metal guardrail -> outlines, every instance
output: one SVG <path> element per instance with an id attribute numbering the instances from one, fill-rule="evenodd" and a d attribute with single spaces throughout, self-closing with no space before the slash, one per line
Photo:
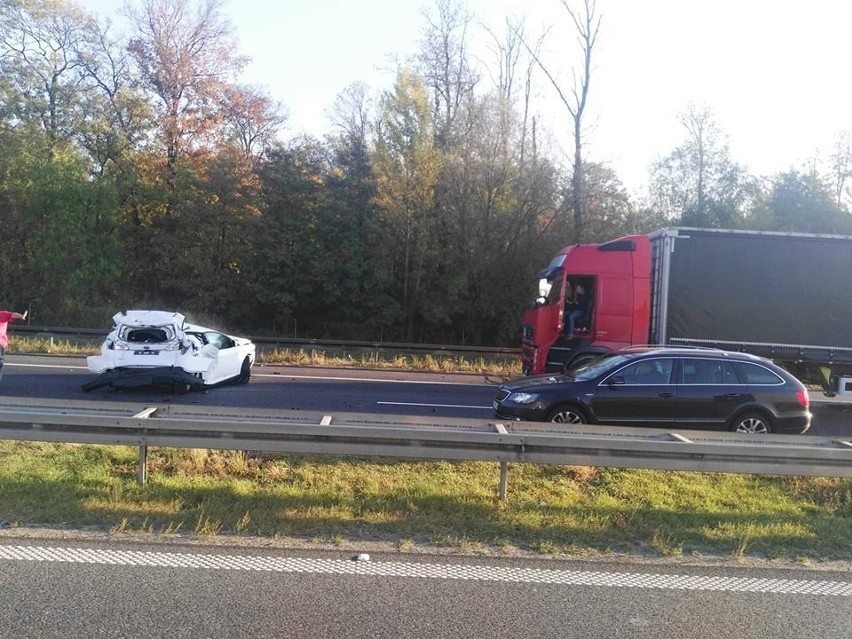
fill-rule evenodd
<path id="1" fill-rule="evenodd" d="M 260 348 L 283 348 L 307 350 L 318 350 L 336 352 L 372 352 L 405 354 L 479 357 L 484 359 L 515 358 L 520 357 L 520 348 L 488 347 L 456 345 L 422 344 L 364 341 L 324 340 L 305 338 L 294 338 L 254 336 L 247 336 Z M 100 344 L 108 332 L 107 330 L 46 327 L 40 327 L 14 324 L 10 328 L 10 332 L 28 336 L 82 341 Z"/>
<path id="2" fill-rule="evenodd" d="M 557 464 L 671 470 L 837 477 L 852 477 L 852 441 L 830 437 L 770 436 L 745 436 L 729 433 L 579 426 L 556 430 L 552 425 L 520 422 L 504 423 L 483 420 L 422 418 L 353 414 L 328 414 L 300 412 L 237 411 L 220 408 L 208 412 L 192 407 L 90 404 L 42 400 L 32 406 L 10 398 L 0 398 L 0 439 L 139 446 L 139 481 L 145 483 L 147 446 L 257 451 L 322 455 L 489 461 L 501 463 L 500 497 L 505 499 L 508 463 Z"/>

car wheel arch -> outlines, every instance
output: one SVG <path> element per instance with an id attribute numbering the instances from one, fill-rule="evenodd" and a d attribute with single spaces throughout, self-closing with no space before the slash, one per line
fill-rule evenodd
<path id="1" fill-rule="evenodd" d="M 246 356 L 243 360 L 241 366 L 240 372 L 237 378 L 237 384 L 245 384 L 249 382 L 251 377 L 251 372 L 252 362 L 250 357 Z"/>

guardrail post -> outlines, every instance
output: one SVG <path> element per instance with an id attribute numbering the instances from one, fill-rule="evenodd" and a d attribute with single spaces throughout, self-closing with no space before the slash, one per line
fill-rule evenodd
<path id="1" fill-rule="evenodd" d="M 147 480 L 147 446 L 145 440 L 146 429 L 143 426 L 142 433 L 142 438 L 140 442 L 139 449 L 138 474 L 137 480 L 140 485 L 145 485 Z M 143 419 L 148 419 L 157 413 L 159 407 L 149 407 L 134 415 L 134 418 Z"/>
<path id="2" fill-rule="evenodd" d="M 500 501 L 506 501 L 507 499 L 508 468 L 508 462 L 503 461 L 505 462 L 501 462 L 500 469 L 500 473 L 499 496 Z"/>
<path id="3" fill-rule="evenodd" d="M 508 469 L 508 462 L 504 461 L 500 463 L 500 476 L 498 492 L 498 497 L 500 501 L 507 501 Z M 494 427 L 498 433 L 505 434 L 508 432 L 503 424 L 495 424 Z"/>
<path id="4" fill-rule="evenodd" d="M 139 449 L 138 476 L 138 483 L 141 485 L 145 485 L 147 480 L 147 445 L 143 444 L 140 444 Z"/>

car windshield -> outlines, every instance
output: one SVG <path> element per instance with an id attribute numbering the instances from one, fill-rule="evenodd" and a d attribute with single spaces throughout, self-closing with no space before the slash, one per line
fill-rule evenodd
<path id="1" fill-rule="evenodd" d="M 611 354 L 591 362 L 577 369 L 570 374 L 574 378 L 581 381 L 591 380 L 609 371 L 632 359 L 632 355 L 620 354 Z"/>

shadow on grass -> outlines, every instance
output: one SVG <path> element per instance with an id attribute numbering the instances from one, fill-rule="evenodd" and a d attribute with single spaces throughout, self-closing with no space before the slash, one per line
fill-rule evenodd
<path id="1" fill-rule="evenodd" d="M 482 495 L 442 494 L 435 490 L 391 488 L 378 493 L 356 491 L 344 493 L 326 489 L 311 492 L 293 483 L 264 483 L 251 480 L 201 478 L 175 489 L 166 475 L 152 476 L 147 486 L 136 485 L 134 476 L 126 470 L 113 482 L 49 479 L 8 480 L 0 484 L 0 518 L 8 525 L 44 525 L 133 531 L 255 535 L 347 540 L 423 540 L 454 546 L 506 545 L 549 552 L 649 552 L 667 555 L 695 553 L 721 555 L 852 560 L 852 516 L 844 512 L 840 517 L 818 512 L 753 514 L 723 513 L 596 504 L 550 506 L 527 500 L 504 504 Z"/>

